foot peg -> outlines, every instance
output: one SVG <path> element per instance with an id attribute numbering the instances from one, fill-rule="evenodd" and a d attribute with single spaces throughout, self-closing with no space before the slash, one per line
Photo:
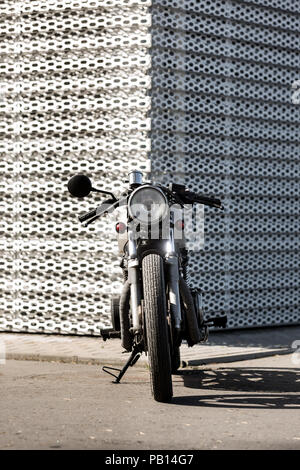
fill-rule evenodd
<path id="1" fill-rule="evenodd" d="M 100 335 L 105 342 L 107 339 L 116 338 L 121 338 L 121 333 L 120 331 L 116 331 L 111 328 L 108 328 L 104 329 L 100 329 Z"/>
<path id="2" fill-rule="evenodd" d="M 227 324 L 227 316 L 223 316 L 219 317 L 212 317 L 205 320 L 204 324 L 207 326 L 211 326 L 219 328 L 226 328 Z"/>

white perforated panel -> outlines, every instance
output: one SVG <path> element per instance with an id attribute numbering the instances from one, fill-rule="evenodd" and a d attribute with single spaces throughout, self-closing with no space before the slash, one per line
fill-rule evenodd
<path id="1" fill-rule="evenodd" d="M 125 186 L 126 173 L 133 168 L 146 169 L 147 152 L 151 149 L 147 135 L 151 125 L 147 116 L 150 105 L 148 93 L 150 82 L 148 71 L 151 62 L 149 52 L 151 19 L 148 0 L 93 1 L 84 0 L 2 2 L 0 6 L 1 62 L 1 169 L 0 178 L 2 227 L 0 244 L 1 286 L 2 296 L 0 330 L 38 331 L 85 334 L 99 334 L 99 328 L 110 324 L 109 316 L 110 294 L 120 290 L 121 278 L 116 242 L 107 229 L 108 221 L 104 219 L 86 229 L 82 228 L 76 216 L 96 206 L 97 197 L 91 196 L 82 202 L 70 197 L 66 186 L 68 179 L 77 172 L 87 173 L 98 187 L 120 193 Z"/>

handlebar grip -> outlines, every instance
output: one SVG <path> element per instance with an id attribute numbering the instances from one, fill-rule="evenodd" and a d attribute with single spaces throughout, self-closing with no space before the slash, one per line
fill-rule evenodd
<path id="1" fill-rule="evenodd" d="M 83 222 L 95 216 L 96 216 L 97 211 L 98 210 L 95 209 L 91 210 L 91 211 L 80 216 L 78 218 L 80 222 Z"/>
<path id="2" fill-rule="evenodd" d="M 187 192 L 189 193 L 185 193 L 195 202 L 199 202 L 198 203 L 214 207 L 221 208 L 222 208 L 222 204 L 220 200 L 216 198 L 212 197 L 209 197 L 195 193 L 191 192 Z"/>

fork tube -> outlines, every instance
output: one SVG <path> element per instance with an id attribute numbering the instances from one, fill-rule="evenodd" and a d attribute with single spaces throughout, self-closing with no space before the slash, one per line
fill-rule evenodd
<path id="1" fill-rule="evenodd" d="M 141 302 L 141 286 L 139 278 L 139 269 L 140 271 L 139 262 L 137 255 L 136 242 L 134 238 L 134 234 L 133 231 L 128 231 L 128 250 L 129 254 L 128 265 L 128 278 L 130 285 L 130 289 L 131 293 L 130 298 L 133 326 L 133 331 L 135 333 L 141 330 L 141 321 L 142 317 Z"/>
<path id="2" fill-rule="evenodd" d="M 174 325 L 176 329 L 180 330 L 182 317 L 181 314 L 180 296 L 179 287 L 179 269 L 178 256 L 175 249 L 174 234 L 174 230 L 171 226 L 170 230 L 169 249 L 166 258 L 166 263 L 168 275 L 169 289 L 169 297 L 171 316 L 174 321 Z"/>

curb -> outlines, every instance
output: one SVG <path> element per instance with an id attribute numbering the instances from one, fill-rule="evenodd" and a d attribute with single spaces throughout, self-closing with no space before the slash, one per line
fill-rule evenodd
<path id="1" fill-rule="evenodd" d="M 189 367 L 194 368 L 198 366 L 203 366 L 208 364 L 223 363 L 229 363 L 249 360 L 253 359 L 257 359 L 265 357 L 269 357 L 279 355 L 287 355 L 293 353 L 295 350 L 291 348 L 284 349 L 282 347 L 281 349 L 268 351 L 269 350 L 259 352 L 238 354 L 234 355 L 213 357 L 205 359 L 194 360 L 190 360 L 186 361 L 184 367 Z"/>
<path id="2" fill-rule="evenodd" d="M 121 366 L 126 362 L 119 359 L 101 359 L 85 357 L 73 356 L 47 355 L 24 353 L 6 353 L 6 360 L 18 360 L 35 361 L 56 362 L 76 364 L 97 365 L 102 366 L 106 365 Z M 200 359 L 193 359 L 185 361 L 182 361 L 181 368 L 196 368 L 199 366 L 204 366 L 209 364 L 224 363 L 230 363 L 279 355 L 285 355 L 293 353 L 294 349 L 290 348 L 284 349 L 282 348 L 277 350 L 264 351 L 253 353 L 244 353 L 235 355 L 223 356 L 218 356 Z M 143 360 L 136 363 L 135 366 L 143 368 L 147 368 L 148 364 L 146 359 L 144 357 Z"/>
<path id="3" fill-rule="evenodd" d="M 125 362 L 125 357 L 123 361 L 116 359 L 101 359 L 85 357 L 73 356 L 60 356 L 46 355 L 26 353 L 6 353 L 6 360 L 16 360 L 50 362 L 55 362 L 76 364 L 97 365 L 102 366 L 106 365 L 119 366 L 123 366 Z M 147 367 L 147 363 L 144 358 L 144 360 L 137 363 L 137 367 Z"/>

